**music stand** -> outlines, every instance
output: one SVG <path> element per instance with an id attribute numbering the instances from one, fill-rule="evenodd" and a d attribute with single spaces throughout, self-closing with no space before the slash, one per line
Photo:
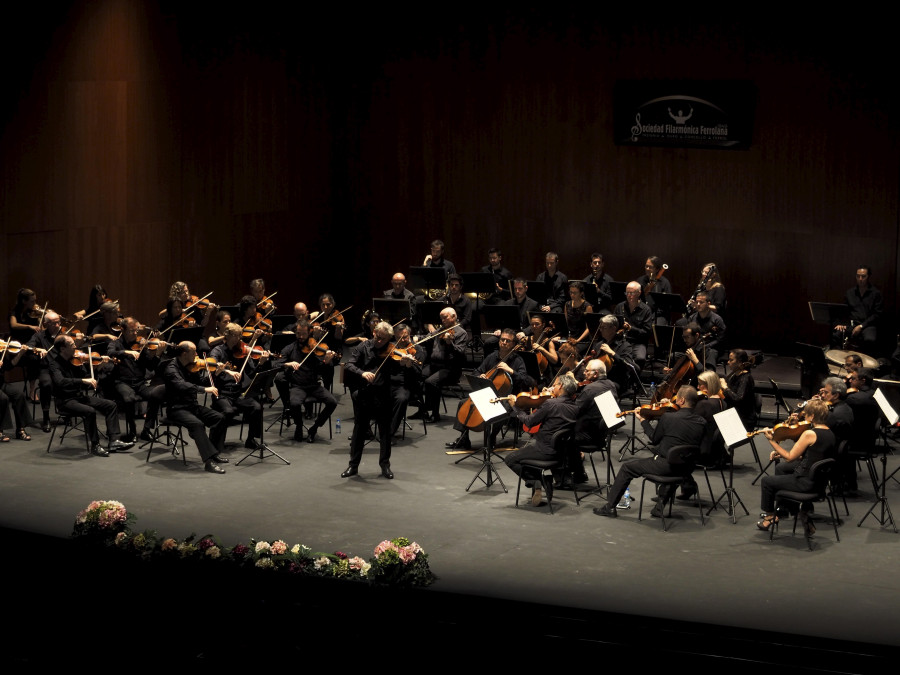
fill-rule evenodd
<path id="1" fill-rule="evenodd" d="M 816 302 L 808 301 L 811 319 L 815 323 L 831 327 L 842 324 L 850 325 L 850 307 L 844 303 L 834 303 Z"/>
<path id="2" fill-rule="evenodd" d="M 886 495 L 886 488 L 887 480 L 894 477 L 898 470 L 895 470 L 889 477 L 886 472 L 887 454 L 891 449 L 887 443 L 886 437 L 881 449 L 882 479 L 880 483 L 876 488 L 876 498 L 859 522 L 858 528 L 871 514 L 883 528 L 889 521 L 896 534 L 898 529 L 892 515 Z M 898 423 L 898 416 L 896 412 L 886 399 L 880 388 L 873 395 L 883 416 L 882 422 L 886 421 L 892 425 Z M 881 507 L 880 517 L 875 514 L 875 508 L 880 505 Z"/>
<path id="3" fill-rule="evenodd" d="M 509 327 L 517 332 L 521 331 L 519 311 L 517 305 L 497 304 L 495 305 L 485 305 L 481 310 L 481 321 L 480 325 L 482 333 L 492 333 L 497 330 L 502 330 Z"/>
<path id="4" fill-rule="evenodd" d="M 184 341 L 189 341 L 195 344 L 203 337 L 204 327 L 198 326 L 189 328 L 176 328 L 171 331 L 171 336 L 169 341 L 176 345 Z"/>
<path id="5" fill-rule="evenodd" d="M 619 412 L 619 407 L 611 391 L 605 391 L 593 399 L 595 403 L 607 428 L 606 447 L 606 484 L 599 485 L 586 496 L 595 495 L 600 496 L 603 490 L 608 490 L 611 485 L 612 468 L 611 449 L 612 438 L 615 432 L 621 427 L 625 425 L 625 420 L 621 418 L 616 417 L 616 413 Z"/>
<path id="6" fill-rule="evenodd" d="M 623 282 L 611 281 L 609 285 L 612 299 L 612 303 L 614 306 L 626 301 L 626 292 L 627 282 Z"/>
<path id="7" fill-rule="evenodd" d="M 707 517 L 714 510 L 718 508 L 718 504 L 727 498 L 727 512 L 732 518 L 733 524 L 736 524 L 736 508 L 738 504 L 745 510 L 745 516 L 750 514 L 733 485 L 734 467 L 734 455 L 737 447 L 752 442 L 752 439 L 746 430 L 735 408 L 730 408 L 712 416 L 716 423 L 726 445 L 726 451 L 730 453 L 729 476 L 724 491 L 707 511 Z"/>
<path id="8" fill-rule="evenodd" d="M 423 330 L 427 324 L 431 324 L 439 328 L 441 324 L 440 315 L 441 312 L 449 306 L 445 302 L 437 301 L 425 301 L 420 306 L 417 314 L 421 319 Z"/>
<path id="9" fill-rule="evenodd" d="M 445 290 L 447 285 L 447 274 L 445 268 L 441 267 L 421 266 L 410 266 L 408 276 L 409 280 L 408 287 L 421 290 L 423 295 L 429 298 L 429 292 L 436 290 Z"/>
<path id="10" fill-rule="evenodd" d="M 552 312 L 531 311 L 529 314 L 529 319 L 535 315 L 543 317 L 545 330 L 551 333 L 556 338 L 567 338 L 569 334 L 567 321 L 564 313 L 560 312 Z M 550 328 L 551 321 L 553 324 L 553 329 Z"/>
<path id="11" fill-rule="evenodd" d="M 297 320 L 292 313 L 287 315 L 275 315 L 270 317 L 272 324 L 272 331 L 274 335 L 284 330 L 289 325 L 296 323 Z"/>
<path id="12" fill-rule="evenodd" d="M 621 446 L 619 460 L 623 461 L 626 453 L 629 449 L 633 456 L 640 449 L 650 449 L 646 443 L 638 437 L 636 426 L 636 416 L 632 415 L 631 433 L 627 434 L 625 443 Z M 648 399 L 646 390 L 639 377 L 636 364 L 635 363 L 624 360 L 623 361 L 629 369 L 630 376 L 635 386 L 632 387 L 632 403 L 633 409 L 639 407 L 639 397 Z M 636 447 L 639 442 L 642 447 L 640 448 Z"/>
<path id="13" fill-rule="evenodd" d="M 277 367 L 266 370 L 257 371 L 248 387 L 241 395 L 241 397 L 251 396 L 260 397 L 272 386 L 275 377 L 282 369 Z M 268 456 L 275 456 L 287 465 L 291 464 L 284 457 L 269 448 L 265 445 L 263 437 L 264 432 L 261 426 L 260 433 L 259 446 L 251 451 L 235 464 L 238 466 L 249 457 L 254 456 L 258 452 L 258 458 L 261 462 Z"/>
<path id="14" fill-rule="evenodd" d="M 672 293 L 667 293 L 651 292 L 649 295 L 653 302 L 657 315 L 661 315 L 665 316 L 667 320 L 674 314 L 685 315 L 687 310 L 687 306 L 680 294 Z"/>
<path id="15" fill-rule="evenodd" d="M 822 382 L 829 374 L 824 351 L 819 346 L 797 342 L 796 345 L 801 363 L 801 398 L 810 399 L 821 387 Z"/>
<path id="16" fill-rule="evenodd" d="M 469 396 L 484 420 L 484 445 L 469 456 L 473 456 L 478 452 L 482 452 L 482 459 L 481 466 L 466 488 L 467 493 L 476 480 L 481 480 L 486 487 L 490 487 L 495 480 L 499 482 L 505 493 L 509 493 L 493 463 L 494 452 L 493 450 L 492 427 L 510 417 L 511 408 L 507 401 L 488 403 L 489 399 L 497 398 L 498 394 L 491 380 L 472 375 L 465 375 L 472 390 Z M 482 477 L 482 473 L 486 473 L 486 477 Z"/>
<path id="17" fill-rule="evenodd" d="M 527 296 L 537 301 L 539 306 L 550 305 L 550 301 L 555 299 L 550 297 L 552 290 L 552 284 L 545 282 L 534 280 L 526 280 Z"/>
<path id="18" fill-rule="evenodd" d="M 410 301 L 405 299 L 382 298 L 373 298 L 373 308 L 380 318 L 393 326 L 399 323 L 405 323 L 409 325 L 412 319 Z"/>

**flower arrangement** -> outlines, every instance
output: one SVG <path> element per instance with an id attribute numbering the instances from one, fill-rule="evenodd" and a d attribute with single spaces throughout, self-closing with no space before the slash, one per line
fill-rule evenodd
<path id="1" fill-rule="evenodd" d="M 181 541 L 171 538 L 161 538 L 152 530 L 135 533 L 128 528 L 128 523 L 135 518 L 118 501 L 94 501 L 76 516 L 73 537 L 92 537 L 123 551 L 128 551 L 145 559 L 189 560 L 208 564 L 223 564 L 268 571 L 403 586 L 428 586 L 436 580 L 427 563 L 427 555 L 419 545 L 403 537 L 383 541 L 374 549 L 374 557 L 369 560 L 337 551 L 331 554 L 315 552 L 308 546 L 298 543 L 290 547 L 284 540 L 267 541 L 251 539 L 248 545 L 239 543 L 231 547 L 223 546 L 211 533 L 198 538 L 193 534 Z"/>

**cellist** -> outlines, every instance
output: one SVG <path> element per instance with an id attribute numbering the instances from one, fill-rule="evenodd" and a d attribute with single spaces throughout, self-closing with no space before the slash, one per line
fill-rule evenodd
<path id="1" fill-rule="evenodd" d="M 499 350 L 488 355 L 472 373 L 484 379 L 492 380 L 499 395 L 503 396 L 511 392 L 518 392 L 527 389 L 529 380 L 524 361 L 515 350 L 516 342 L 516 334 L 514 329 L 508 328 L 502 330 L 499 342 Z M 454 429 L 461 432 L 459 437 L 454 441 L 445 445 L 449 448 L 466 449 L 472 448 L 469 438 L 469 428 L 459 418 L 459 412 L 466 404 L 473 405 L 470 399 L 460 400 L 457 413 L 457 418 L 453 425 Z M 494 427 L 492 434 L 496 435 L 499 430 L 499 425 Z"/>

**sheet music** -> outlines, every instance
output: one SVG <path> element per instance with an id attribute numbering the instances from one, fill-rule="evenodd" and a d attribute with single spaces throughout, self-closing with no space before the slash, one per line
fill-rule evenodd
<path id="1" fill-rule="evenodd" d="M 612 430 L 618 426 L 625 423 L 624 418 L 617 418 L 616 414 L 620 412 L 619 407 L 611 391 L 606 391 L 595 397 L 594 400 L 608 429 Z"/>
<path id="2" fill-rule="evenodd" d="M 491 402 L 491 399 L 496 398 L 496 394 L 491 387 L 487 387 L 473 392 L 469 395 L 477 410 L 481 415 L 485 422 L 505 414 L 506 410 L 503 406 L 502 402 Z"/>
<path id="3" fill-rule="evenodd" d="M 726 444 L 729 448 L 734 445 L 747 440 L 748 433 L 741 420 L 735 408 L 730 408 L 714 415 L 713 417 Z"/>
<path id="4" fill-rule="evenodd" d="M 873 398 L 877 401 L 882 412 L 891 425 L 895 425 L 900 420 L 900 416 L 889 403 L 884 393 L 883 393 L 880 388 L 875 391 Z"/>

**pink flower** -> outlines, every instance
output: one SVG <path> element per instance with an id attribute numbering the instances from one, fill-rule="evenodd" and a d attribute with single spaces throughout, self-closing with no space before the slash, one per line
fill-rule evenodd
<path id="1" fill-rule="evenodd" d="M 161 550 L 166 551 L 172 550 L 177 548 L 177 543 L 175 539 L 171 538 L 167 538 L 162 542 L 161 546 Z"/>
<path id="2" fill-rule="evenodd" d="M 285 542 L 281 540 L 277 540 L 271 544 L 271 553 L 275 555 L 281 555 L 287 552 L 287 546 Z"/>
<path id="3" fill-rule="evenodd" d="M 375 547 L 374 554 L 376 557 L 379 556 L 386 551 L 392 550 L 393 551 L 398 551 L 398 547 L 389 540 L 385 540 Z"/>

